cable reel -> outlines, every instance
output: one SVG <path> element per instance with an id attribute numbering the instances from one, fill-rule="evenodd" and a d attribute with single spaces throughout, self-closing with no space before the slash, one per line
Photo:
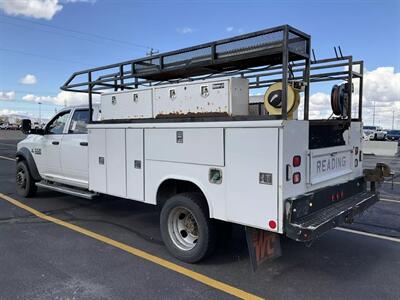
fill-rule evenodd
<path id="1" fill-rule="evenodd" d="M 348 101 L 349 95 L 349 87 L 347 83 L 344 83 L 340 85 L 335 85 L 332 87 L 331 96 L 331 107 L 334 115 L 345 117 L 347 116 Z M 352 86 L 352 90 L 351 93 L 353 91 L 353 87 Z"/>
<path id="2" fill-rule="evenodd" d="M 265 108 L 270 115 L 282 115 L 282 82 L 277 82 L 269 87 L 266 92 L 264 96 L 264 104 Z M 298 108 L 300 101 L 300 93 L 301 89 L 294 88 L 290 83 L 287 88 L 287 108 L 288 118 L 292 120 L 294 111 Z"/>

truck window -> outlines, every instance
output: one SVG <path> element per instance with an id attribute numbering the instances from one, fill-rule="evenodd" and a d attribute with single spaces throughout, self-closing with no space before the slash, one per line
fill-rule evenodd
<path id="1" fill-rule="evenodd" d="M 64 111 L 59 114 L 52 120 L 48 123 L 46 131 L 47 134 L 62 134 L 66 123 L 68 120 L 70 113 L 70 111 Z"/>
<path id="2" fill-rule="evenodd" d="M 85 110 L 76 110 L 73 115 L 71 121 L 68 133 L 73 134 L 86 134 L 87 132 L 87 125 L 89 121 L 89 112 L 86 108 Z"/>

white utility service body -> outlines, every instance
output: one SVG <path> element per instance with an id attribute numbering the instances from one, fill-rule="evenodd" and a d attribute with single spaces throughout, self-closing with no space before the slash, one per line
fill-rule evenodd
<path id="1" fill-rule="evenodd" d="M 308 151 L 308 121 L 294 120 L 269 120 L 267 121 L 255 121 L 160 123 L 103 124 L 89 125 L 89 190 L 152 204 L 157 204 L 157 191 L 163 182 L 170 179 L 189 181 L 197 185 L 205 195 L 210 211 L 209 217 L 276 232 L 283 233 L 284 209 L 284 200 L 327 186 L 349 181 L 362 175 L 362 164 L 354 165 L 355 159 L 359 157 L 354 150 L 357 146 L 361 151 L 361 123 L 353 123 L 345 138 L 347 145 Z M 210 183 L 210 172 L 213 168 L 222 172 L 222 180 L 218 183 Z M 341 166 L 327 167 L 333 154 L 341 160 Z M 293 156 L 301 156 L 301 163 L 299 167 L 292 167 Z M 302 179 L 296 185 L 292 181 L 292 175 L 298 171 Z M 270 228 L 270 221 L 274 221 L 279 225 L 275 228 Z M 287 165 L 291 169 L 287 179 Z M 178 141 L 178 135 L 182 135 L 182 141 Z"/>

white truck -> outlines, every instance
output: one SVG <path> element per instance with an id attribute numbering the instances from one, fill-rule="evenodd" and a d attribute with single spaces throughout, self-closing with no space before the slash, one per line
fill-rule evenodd
<path id="1" fill-rule="evenodd" d="M 362 61 L 354 62 L 351 56 L 314 61 L 310 59 L 310 37 L 288 25 L 274 28 L 176 51 L 75 73 L 63 86 L 63 90 L 88 93 L 89 105 L 63 109 L 42 129 L 32 129 L 28 121 L 23 121 L 23 129 L 31 135 L 18 144 L 16 180 L 18 193 L 23 196 L 34 196 L 37 186 L 88 198 L 104 194 L 161 206 L 160 229 L 165 245 L 174 256 L 188 262 L 197 262 L 212 252 L 217 238 L 215 220 L 246 225 L 251 254 L 256 264 L 272 254 L 270 249 L 277 248 L 279 234 L 303 242 L 311 242 L 330 229 L 348 221 L 380 199 L 376 184 L 387 174 L 387 167 L 382 165 L 363 174 L 361 102 L 357 116 L 351 117 L 352 81 L 357 78 L 362 92 Z M 311 83 L 331 80 L 342 83 L 332 88 L 332 109 L 335 117 L 328 120 L 309 120 L 309 88 Z M 262 103 L 249 103 L 249 92 L 253 88 L 266 91 Z M 102 93 L 100 108 L 92 103 L 92 93 Z M 298 106 L 302 102 L 304 118 L 299 119 Z M 361 72 L 354 72 L 354 65 L 360 65 Z M 269 251 L 260 251 L 260 245 L 267 247 Z"/>

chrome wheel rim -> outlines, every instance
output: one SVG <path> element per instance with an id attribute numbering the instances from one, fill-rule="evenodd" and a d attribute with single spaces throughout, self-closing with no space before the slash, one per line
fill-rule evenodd
<path id="1" fill-rule="evenodd" d="M 176 247 L 182 250 L 187 251 L 191 250 L 196 246 L 198 239 L 198 227 L 197 222 L 192 212 L 186 208 L 182 207 L 176 207 L 171 210 L 168 219 L 168 231 L 171 238 Z"/>
<path id="2" fill-rule="evenodd" d="M 16 181 L 17 185 L 21 187 L 21 188 L 25 188 L 26 186 L 26 175 L 24 171 L 25 170 L 19 169 L 17 172 L 16 177 Z"/>

